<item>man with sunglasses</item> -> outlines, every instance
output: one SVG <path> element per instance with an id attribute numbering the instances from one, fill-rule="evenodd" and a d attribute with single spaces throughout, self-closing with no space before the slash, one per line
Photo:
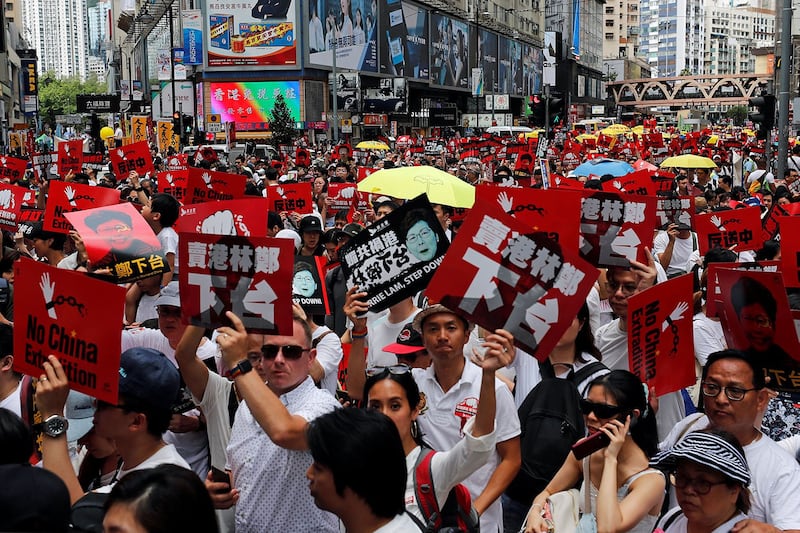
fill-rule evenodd
<path id="1" fill-rule="evenodd" d="M 217 339 L 224 363 L 242 401 L 237 410 L 227 451 L 228 459 L 236 486 L 231 490 L 211 495 L 218 505 L 224 500 L 228 506 L 236 504 L 236 533 L 272 531 L 305 533 L 309 531 L 338 533 L 338 521 L 335 515 L 318 509 L 309 493 L 305 474 L 312 462 L 306 434 L 306 430 L 310 421 L 337 408 L 339 404 L 331 394 L 316 387 L 310 373 L 316 354 L 311 344 L 311 334 L 308 324 L 297 316 L 293 317 L 293 331 L 291 335 L 263 335 L 260 355 L 250 352 L 249 337 L 240 319 L 230 311 L 227 315 L 234 327 L 219 327 Z M 207 484 L 210 490 L 219 489 L 219 484 Z M 253 371 L 259 368 L 267 380 Z"/>
<path id="2" fill-rule="evenodd" d="M 724 430 L 736 437 L 743 448 L 751 474 L 750 490 L 753 497 L 752 505 L 747 519 L 736 524 L 732 531 L 736 533 L 763 531 L 800 531 L 800 466 L 791 455 L 758 429 L 769 399 L 763 368 L 757 359 L 746 353 L 736 350 L 724 350 L 710 355 L 702 372 L 701 391 L 701 406 L 705 414 L 699 413 L 691 415 L 674 427 L 667 437 L 660 445 L 660 450 L 669 450 L 689 432 L 705 428 Z"/>
<path id="3" fill-rule="evenodd" d="M 629 298 L 655 285 L 657 278 L 656 261 L 652 253 L 647 250 L 648 264 L 632 261 L 629 268 L 619 267 L 611 267 L 606 272 L 608 300 L 616 319 L 598 328 L 595 335 L 595 344 L 603 356 L 602 362 L 611 370 L 629 370 L 627 319 Z M 659 439 L 663 439 L 672 427 L 685 416 L 684 402 L 680 391 L 659 397 L 656 411 Z M 691 321 L 691 315 L 687 315 L 686 319 Z"/>

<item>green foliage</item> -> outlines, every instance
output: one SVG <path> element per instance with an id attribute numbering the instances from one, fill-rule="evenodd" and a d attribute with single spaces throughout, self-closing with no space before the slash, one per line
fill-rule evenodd
<path id="1" fill-rule="evenodd" d="M 40 77 L 39 82 L 40 86 L 39 97 L 40 115 L 44 121 L 54 123 L 55 115 L 76 113 L 77 106 L 76 101 L 76 94 L 107 94 L 107 84 L 93 77 L 82 83 L 78 77 L 58 79 L 53 72 L 48 72 Z"/>
<path id="2" fill-rule="evenodd" d="M 725 114 L 726 118 L 730 118 L 736 126 L 742 126 L 747 118 L 748 116 L 748 107 L 744 105 L 737 105 L 739 106 L 734 106 L 727 110 Z"/>
<path id="3" fill-rule="evenodd" d="M 280 94 L 276 97 L 274 106 L 271 113 L 269 125 L 273 141 L 279 145 L 291 145 L 297 134 L 295 127 L 295 121 L 285 101 L 284 96 Z"/>

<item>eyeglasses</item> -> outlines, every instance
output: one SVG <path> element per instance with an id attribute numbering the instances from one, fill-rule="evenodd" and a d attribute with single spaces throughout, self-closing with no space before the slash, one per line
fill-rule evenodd
<path id="1" fill-rule="evenodd" d="M 607 281 L 606 286 L 608 291 L 613 294 L 621 289 L 624 295 L 629 296 L 635 293 L 638 287 L 635 283 L 620 284 L 614 281 Z"/>
<path id="2" fill-rule="evenodd" d="M 712 482 L 701 478 L 694 478 L 694 479 L 686 477 L 678 473 L 672 473 L 670 476 L 670 481 L 676 488 L 685 489 L 690 486 L 691 486 L 698 495 L 704 495 L 708 494 L 713 486 L 727 484 L 727 481 Z"/>
<path id="3" fill-rule="evenodd" d="M 596 403 L 588 400 L 582 399 L 580 401 L 580 408 L 582 413 L 587 416 L 594 411 L 595 416 L 600 419 L 607 419 L 615 417 L 624 411 L 623 407 L 600 403 Z"/>
<path id="4" fill-rule="evenodd" d="M 701 381 L 701 389 L 704 396 L 715 398 L 719 395 L 720 391 L 724 391 L 726 397 L 732 401 L 739 401 L 743 400 L 747 392 L 758 390 L 757 388 L 752 388 L 748 389 L 737 387 L 722 387 L 719 385 L 711 382 Z"/>
<path id="5" fill-rule="evenodd" d="M 181 310 L 179 307 L 157 306 L 157 314 L 162 317 L 175 318 L 181 318 Z"/>
<path id="6" fill-rule="evenodd" d="M 741 315 L 741 320 L 747 322 L 754 324 L 762 328 L 771 328 L 772 322 L 768 317 L 761 315 L 757 316 Z"/>
<path id="7" fill-rule="evenodd" d="M 380 376 L 386 374 L 402 375 L 411 372 L 411 368 L 407 365 L 403 364 L 396 364 L 398 365 L 386 366 L 377 366 L 366 369 L 366 377 L 373 377 Z"/>
<path id="8" fill-rule="evenodd" d="M 302 354 L 311 350 L 310 348 L 305 348 L 295 345 L 286 345 L 282 346 L 276 345 L 266 344 L 261 347 L 261 352 L 264 359 L 271 360 L 276 358 L 279 352 L 282 352 L 284 358 L 290 360 L 298 360 L 302 355 Z"/>
<path id="9" fill-rule="evenodd" d="M 415 234 L 408 234 L 406 237 L 406 242 L 412 244 L 417 244 L 423 240 L 429 238 L 433 234 L 433 230 L 430 228 L 423 228 L 419 233 Z"/>

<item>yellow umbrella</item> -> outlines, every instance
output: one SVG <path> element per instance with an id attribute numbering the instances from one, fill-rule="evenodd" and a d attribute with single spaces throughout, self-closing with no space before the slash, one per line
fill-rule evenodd
<path id="1" fill-rule="evenodd" d="M 711 135 L 707 141 L 707 144 L 710 145 L 717 145 L 719 141 L 719 136 L 715 134 L 716 135 Z"/>
<path id="2" fill-rule="evenodd" d="M 603 135 L 613 136 L 630 133 L 631 129 L 626 126 L 621 124 L 614 124 L 607 127 L 600 131 Z"/>
<path id="3" fill-rule="evenodd" d="M 592 134 L 584 134 L 577 135 L 576 140 L 581 143 L 588 139 L 589 140 L 597 140 L 597 136 Z"/>
<path id="4" fill-rule="evenodd" d="M 471 208 L 475 201 L 475 188 L 471 185 L 455 176 L 431 166 L 415 166 L 386 169 L 377 171 L 358 183 L 357 189 L 362 192 L 366 192 L 404 199 L 412 199 L 424 193 L 428 196 L 429 201 L 453 207 Z"/>
<path id="5" fill-rule="evenodd" d="M 389 150 L 390 148 L 388 145 L 380 141 L 369 140 L 371 141 L 363 141 L 357 144 L 356 148 L 360 149 L 373 150 Z"/>
<path id="6" fill-rule="evenodd" d="M 631 128 L 631 132 L 637 135 L 643 135 L 644 126 L 642 125 L 638 125 Z"/>
<path id="7" fill-rule="evenodd" d="M 666 158 L 660 165 L 661 168 L 716 168 L 717 166 L 711 158 L 690 154 L 685 154 Z"/>

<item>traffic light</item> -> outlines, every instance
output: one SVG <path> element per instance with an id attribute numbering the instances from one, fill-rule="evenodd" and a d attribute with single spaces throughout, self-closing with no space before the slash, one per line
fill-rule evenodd
<path id="1" fill-rule="evenodd" d="M 775 95 L 763 94 L 761 96 L 748 99 L 749 106 L 757 108 L 757 112 L 748 114 L 749 118 L 756 126 L 758 124 L 757 139 L 766 140 L 770 137 L 770 133 L 774 126 L 775 118 Z"/>
<path id="2" fill-rule="evenodd" d="M 180 113 L 176 111 L 174 112 L 173 113 L 172 119 L 173 125 L 173 133 L 179 134 L 181 131 L 181 113 Z"/>
<path id="3" fill-rule="evenodd" d="M 545 104 L 544 100 L 535 95 L 529 97 L 528 105 L 529 117 L 529 122 L 536 126 L 543 126 L 545 122 Z"/>
<path id="4" fill-rule="evenodd" d="M 564 98 L 559 98 L 551 97 L 549 100 L 549 107 L 550 123 L 554 125 L 558 124 L 561 120 L 563 116 L 564 110 Z"/>

